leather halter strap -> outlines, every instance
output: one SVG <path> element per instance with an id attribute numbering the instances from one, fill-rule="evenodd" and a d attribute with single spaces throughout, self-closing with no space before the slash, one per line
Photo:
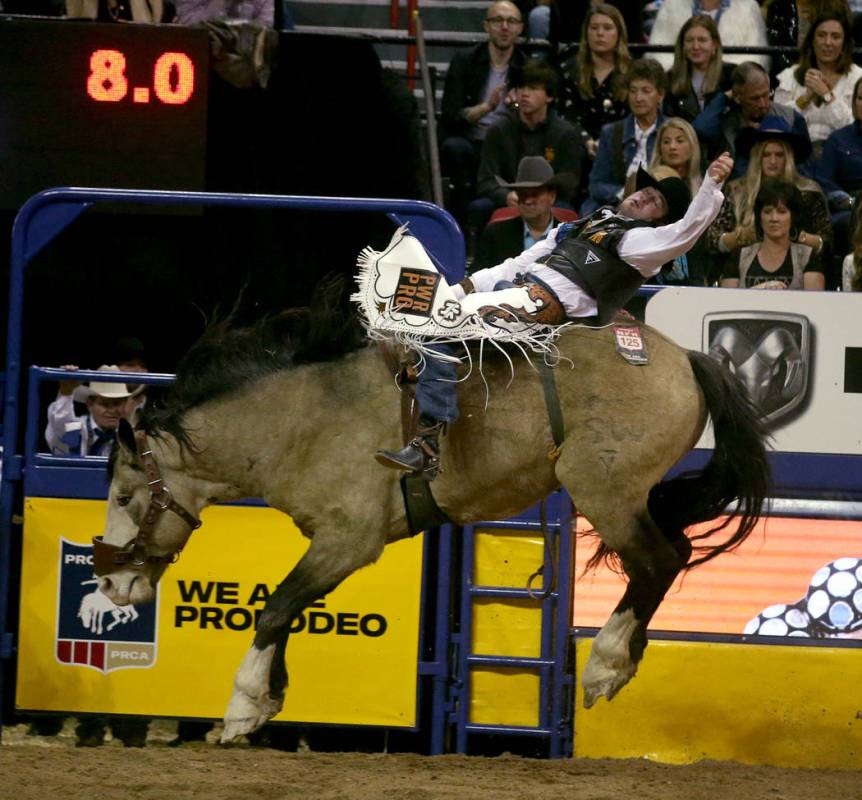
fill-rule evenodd
<path id="1" fill-rule="evenodd" d="M 179 557 L 182 547 L 168 554 L 159 556 L 146 553 L 151 540 L 153 532 L 161 514 L 171 511 L 181 518 L 192 531 L 200 527 L 202 522 L 175 500 L 163 480 L 157 463 L 146 441 L 146 433 L 142 430 L 135 430 L 135 438 L 137 454 L 147 480 L 150 501 L 135 537 L 130 543 L 122 547 L 105 543 L 102 536 L 93 537 L 93 552 L 94 572 L 99 576 L 113 572 L 121 568 L 140 570 L 148 563 L 173 563 Z"/>

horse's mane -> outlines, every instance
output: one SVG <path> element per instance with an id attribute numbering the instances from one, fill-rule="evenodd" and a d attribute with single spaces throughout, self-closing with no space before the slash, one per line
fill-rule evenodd
<path id="1" fill-rule="evenodd" d="M 291 309 L 263 318 L 251 325 L 240 327 L 235 324 L 236 307 L 224 317 L 210 319 L 204 332 L 177 365 L 175 382 L 170 386 L 163 403 L 144 407 L 138 423 L 152 436 L 166 431 L 186 446 L 192 446 L 183 423 L 184 414 L 191 409 L 242 390 L 265 376 L 303 364 L 336 360 L 362 347 L 367 341 L 356 317 L 343 301 L 346 295 L 343 275 L 325 277 L 316 290 L 309 306 Z"/>

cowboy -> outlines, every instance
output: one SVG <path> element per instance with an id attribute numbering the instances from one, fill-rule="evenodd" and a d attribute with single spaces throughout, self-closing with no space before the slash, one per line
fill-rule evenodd
<path id="1" fill-rule="evenodd" d="M 472 266 L 474 271 L 502 263 L 505 259 L 516 256 L 542 239 L 562 221 L 559 210 L 554 208 L 559 181 L 548 161 L 541 156 L 525 156 L 519 163 L 515 181 L 510 183 L 498 176 L 497 181 L 500 186 L 514 193 L 517 201 L 517 216 L 491 223 L 484 229 L 477 245 L 476 256 Z"/>
<path id="2" fill-rule="evenodd" d="M 561 324 L 568 320 L 597 325 L 608 324 L 644 281 L 659 272 L 662 265 L 689 250 L 717 215 L 724 200 L 720 187 L 733 170 L 733 159 L 725 152 L 710 165 L 703 183 L 692 201 L 686 183 L 676 176 L 658 180 L 642 169 L 637 172 L 636 191 L 621 202 L 616 211 L 607 206 L 576 222 L 561 225 L 522 254 L 495 267 L 481 270 L 452 288 L 458 301 L 471 292 L 492 292 L 519 282 L 527 286 L 532 297 L 541 297 L 541 309 L 533 321 L 545 324 Z M 431 481 L 439 469 L 439 436 L 447 423 L 458 419 L 455 358 L 441 358 L 428 358 L 417 385 L 417 400 L 421 411 L 418 435 L 400 451 L 377 450 L 376 458 L 382 465 L 409 472 L 420 472 Z"/>
<path id="3" fill-rule="evenodd" d="M 48 422 L 45 432 L 47 443 L 54 455 L 107 456 L 110 452 L 120 419 L 129 416 L 138 404 L 137 400 L 145 388 L 141 384 L 132 390 L 124 383 L 101 381 L 93 381 L 87 386 L 82 386 L 76 381 L 60 381 L 57 398 L 48 406 Z M 85 403 L 88 414 L 77 416 L 74 408 L 74 402 Z M 101 365 L 97 371 L 117 373 L 121 370 L 115 365 Z M 64 369 L 79 369 L 75 366 L 68 365 Z"/>

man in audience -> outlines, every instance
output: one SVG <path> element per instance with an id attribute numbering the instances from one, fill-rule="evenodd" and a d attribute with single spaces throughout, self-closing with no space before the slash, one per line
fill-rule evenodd
<path id="1" fill-rule="evenodd" d="M 500 180 L 501 186 L 516 194 L 518 214 L 511 218 L 488 225 L 484 230 L 479 240 L 472 269 L 477 270 L 493 266 L 518 255 L 546 237 L 549 232 L 561 222 L 552 211 L 557 195 L 557 179 L 550 164 L 542 156 L 528 156 L 521 159 L 515 181 L 511 183 Z"/>
<path id="2" fill-rule="evenodd" d="M 495 208 L 507 206 L 514 208 L 519 204 L 516 192 L 501 186 L 498 177 L 505 183 L 515 181 L 519 163 L 524 156 L 543 156 L 551 166 L 557 178 L 558 204 L 570 205 L 579 180 L 583 150 L 579 133 L 574 126 L 557 115 L 552 106 L 557 94 L 557 74 L 547 63 L 532 60 L 512 78 L 517 100 L 517 111 L 510 112 L 489 129 L 482 151 L 478 175 L 479 198 L 469 205 L 468 225 L 478 231 L 482 229 Z"/>
<path id="3" fill-rule="evenodd" d="M 613 205 L 623 198 L 627 177 L 636 174 L 639 167 L 646 168 L 652 155 L 658 129 L 663 121 L 662 107 L 665 91 L 665 73 L 659 63 L 653 59 L 644 58 L 634 62 L 626 77 L 628 102 L 631 113 L 622 119 L 602 126 L 595 162 L 590 174 L 589 187 L 589 196 L 582 205 L 581 212 L 584 216 L 604 205 Z"/>
<path id="4" fill-rule="evenodd" d="M 736 137 L 744 127 L 758 127 L 766 116 L 783 118 L 794 134 L 810 142 L 808 127 L 802 115 L 793 108 L 774 103 L 771 98 L 769 76 L 761 66 L 753 62 L 744 62 L 736 67 L 732 74 L 732 87 L 729 93 L 718 93 L 695 119 L 693 125 L 710 158 L 719 153 L 727 151 L 736 156 Z M 736 158 L 732 177 L 738 177 L 747 171 L 748 158 Z M 800 171 L 807 175 L 804 165 Z"/>
<path id="5" fill-rule="evenodd" d="M 440 160 L 443 173 L 448 177 L 452 186 L 449 207 L 456 219 L 462 222 L 467 203 L 474 195 L 474 186 L 481 147 L 490 126 L 506 112 L 510 67 L 521 67 L 526 59 L 523 51 L 515 44 L 523 29 L 522 15 L 515 4 L 506 0 L 500 0 L 488 6 L 484 26 L 488 41 L 456 54 L 447 71 L 442 103 Z"/>
<path id="6" fill-rule="evenodd" d="M 56 455 L 107 456 L 110 452 L 120 419 L 130 415 L 137 405 L 136 398 L 143 392 L 143 385 L 131 390 L 125 383 L 98 381 L 92 381 L 89 386 L 82 386 L 76 381 L 61 381 L 57 397 L 48 407 L 48 421 L 45 436 L 52 453 Z M 74 407 L 75 401 L 86 404 L 87 414 L 77 415 Z M 119 368 L 114 365 L 102 365 L 98 372 L 120 372 Z M 79 369 L 73 365 L 66 365 L 65 369 Z"/>

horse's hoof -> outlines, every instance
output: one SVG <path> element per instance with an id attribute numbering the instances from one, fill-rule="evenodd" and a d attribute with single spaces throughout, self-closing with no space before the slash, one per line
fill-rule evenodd
<path id="1" fill-rule="evenodd" d="M 585 709 L 591 708 L 601 697 L 605 697 L 610 702 L 628 681 L 628 678 L 621 682 L 607 680 L 599 684 L 584 685 L 584 699 L 583 701 Z"/>
<path id="2" fill-rule="evenodd" d="M 229 722 L 225 722 L 223 732 L 218 742 L 222 745 L 230 744 L 236 741 L 241 737 L 251 732 L 256 729 L 256 720 L 246 719 L 244 720 L 237 720 Z"/>
<path id="3" fill-rule="evenodd" d="M 614 659 L 610 661 L 603 659 L 594 650 L 589 659 L 583 673 L 582 680 L 584 691 L 584 707 L 589 709 L 597 702 L 599 698 L 604 697 L 610 702 L 618 693 L 634 676 L 637 670 L 637 664 L 627 659 Z"/>
<path id="4" fill-rule="evenodd" d="M 225 744 L 232 742 L 242 736 L 256 731 L 282 710 L 284 695 L 273 697 L 267 694 L 260 698 L 254 699 L 240 692 L 235 692 L 230 701 L 224 719 L 224 730 L 220 739 L 220 743 Z"/>

